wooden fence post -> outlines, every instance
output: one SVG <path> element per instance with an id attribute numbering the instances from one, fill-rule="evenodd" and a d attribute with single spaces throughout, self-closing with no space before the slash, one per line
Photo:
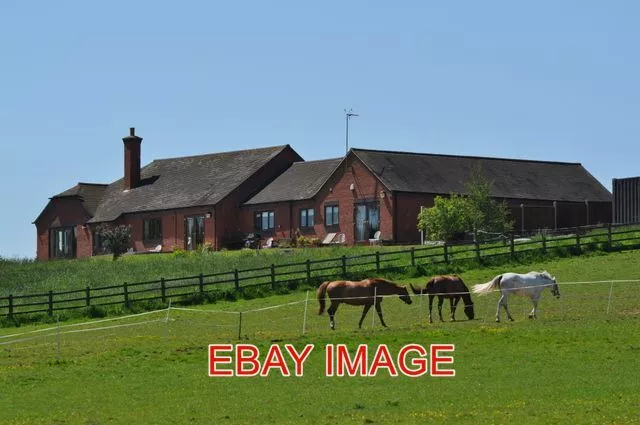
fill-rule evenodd
<path id="1" fill-rule="evenodd" d="M 379 273 L 380 271 L 380 255 L 379 251 L 376 251 L 375 255 L 376 263 L 376 272 Z"/>
<path id="2" fill-rule="evenodd" d="M 547 251 L 546 238 L 546 234 L 545 236 L 544 230 L 541 234 L 542 240 L 542 249 L 543 253 L 546 253 Z"/>
<path id="3" fill-rule="evenodd" d="M 86 305 L 87 307 L 90 306 L 91 300 L 90 292 L 90 288 L 88 285 L 85 289 L 85 295 Z"/>
<path id="4" fill-rule="evenodd" d="M 275 265 L 273 264 L 272 263 L 270 268 L 271 274 L 271 281 L 272 289 L 275 289 L 276 287 L 276 282 Z"/>
<path id="5" fill-rule="evenodd" d="M 610 222 L 609 224 L 608 222 L 607 227 L 608 244 L 611 249 L 612 246 L 612 227 Z"/>
<path id="6" fill-rule="evenodd" d="M 129 301 L 128 286 L 126 282 L 123 285 L 123 294 L 125 307 L 129 307 Z"/>
<path id="7" fill-rule="evenodd" d="M 576 233 L 576 246 L 578 250 L 581 248 L 580 243 L 580 238 L 579 229 L 577 228 L 575 229 Z"/>
<path id="8" fill-rule="evenodd" d="M 476 257 L 477 261 L 480 262 L 481 260 L 480 250 L 480 246 L 477 240 L 474 240 L 475 249 Z"/>
<path id="9" fill-rule="evenodd" d="M 510 254 L 512 259 L 515 259 L 515 245 L 514 238 L 514 234 L 513 230 L 510 234 Z"/>
<path id="10" fill-rule="evenodd" d="M 10 294 L 8 298 L 8 316 L 11 317 L 13 316 L 13 311 L 14 307 L 13 302 L 13 295 Z"/>
<path id="11" fill-rule="evenodd" d="M 415 248 L 413 247 L 411 247 L 411 266 L 415 266 Z"/>
<path id="12" fill-rule="evenodd" d="M 311 261 L 312 260 L 308 259 L 306 261 L 306 268 L 307 284 L 311 284 Z"/>
<path id="13" fill-rule="evenodd" d="M 345 278 L 347 275 L 347 260 L 346 255 L 343 255 L 342 258 L 342 273 Z"/>
<path id="14" fill-rule="evenodd" d="M 166 288 L 165 279 L 163 278 L 160 279 L 161 289 L 161 297 L 162 303 L 166 303 Z"/>
<path id="15" fill-rule="evenodd" d="M 52 316 L 53 314 L 53 291 L 51 290 L 49 291 L 48 300 L 48 312 L 49 316 Z"/>
<path id="16" fill-rule="evenodd" d="M 199 281 L 198 283 L 199 287 L 199 291 L 200 293 L 204 293 L 204 283 L 203 278 L 204 280 L 203 273 L 200 273 L 199 276 Z"/>
<path id="17" fill-rule="evenodd" d="M 448 246 L 446 242 L 445 242 L 443 246 L 444 250 L 444 260 L 448 265 L 449 261 Z"/>
<path id="18" fill-rule="evenodd" d="M 237 268 L 235 268 L 234 271 L 234 279 L 235 289 L 238 290 L 240 289 L 239 280 L 239 273 Z"/>

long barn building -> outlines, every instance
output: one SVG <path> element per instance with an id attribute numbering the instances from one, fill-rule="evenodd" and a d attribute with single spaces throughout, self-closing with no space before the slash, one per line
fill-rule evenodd
<path id="1" fill-rule="evenodd" d="M 509 204 L 516 229 L 562 228 L 608 222 L 612 219 L 611 194 L 579 163 L 477 157 L 355 149 L 351 149 L 345 157 L 306 162 L 290 145 L 156 160 L 141 168 L 141 139 L 132 128 L 124 139 L 124 176 L 109 184 L 80 183 L 52 197 L 36 220 L 38 259 L 85 257 L 100 253 L 100 242 L 94 230 L 102 223 L 131 225 L 132 229 L 132 248 L 136 251 L 147 251 L 159 247 L 164 253 L 177 248 L 190 250 L 207 243 L 215 249 L 236 245 L 245 234 L 258 231 L 263 238 L 290 238 L 296 233 L 322 239 L 329 233 L 344 233 L 346 244 L 366 243 L 378 229 L 383 239 L 395 243 L 417 243 L 421 238 L 415 224 L 421 207 L 431 207 L 437 195 L 464 194 L 469 175 L 478 167 L 493 184 L 493 197 Z"/>

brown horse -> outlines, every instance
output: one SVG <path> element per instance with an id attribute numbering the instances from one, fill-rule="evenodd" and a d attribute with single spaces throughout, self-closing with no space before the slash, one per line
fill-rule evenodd
<path id="1" fill-rule="evenodd" d="M 455 322 L 455 313 L 458 302 L 462 299 L 464 303 L 464 310 L 469 320 L 474 320 L 474 312 L 473 303 L 468 289 L 460 277 L 453 275 L 445 275 L 441 276 L 436 276 L 428 281 L 425 288 L 418 290 L 411 284 L 411 288 L 416 295 L 429 294 L 429 322 L 432 323 L 432 309 L 433 299 L 437 294 L 438 298 L 438 309 L 440 320 L 443 321 L 442 314 L 442 306 L 445 298 L 450 299 L 451 320 Z"/>
<path id="2" fill-rule="evenodd" d="M 386 328 L 381 308 L 381 302 L 384 296 L 398 294 L 400 299 L 408 304 L 412 303 L 411 298 L 406 287 L 384 279 L 378 278 L 372 278 L 359 281 L 341 281 L 325 282 L 321 284 L 317 291 L 317 295 L 319 303 L 319 314 L 322 314 L 325 308 L 325 296 L 327 293 L 332 303 L 327 310 L 329 316 L 331 329 L 335 329 L 335 325 L 334 316 L 341 302 L 352 305 L 364 305 L 362 316 L 359 323 L 360 329 L 368 311 L 374 303 L 375 296 L 375 308 L 382 324 Z"/>

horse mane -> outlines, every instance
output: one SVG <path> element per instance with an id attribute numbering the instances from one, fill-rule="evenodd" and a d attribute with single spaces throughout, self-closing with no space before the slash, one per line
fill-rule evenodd
<path id="1" fill-rule="evenodd" d="M 553 280 L 553 278 L 546 270 L 541 272 L 540 272 L 537 274 L 541 277 L 548 278 L 546 279 Z"/>
<path id="2" fill-rule="evenodd" d="M 369 280 L 375 283 L 384 283 L 400 288 L 404 286 L 402 285 L 400 285 L 390 280 L 382 278 L 370 278 Z"/>

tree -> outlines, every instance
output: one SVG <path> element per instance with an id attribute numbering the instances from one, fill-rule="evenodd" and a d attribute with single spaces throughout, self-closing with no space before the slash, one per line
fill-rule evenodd
<path id="1" fill-rule="evenodd" d="M 112 225 L 105 224 L 97 227 L 96 232 L 102 241 L 104 247 L 113 254 L 113 259 L 114 261 L 127 251 L 131 244 L 131 226 L 125 225 L 112 226 Z"/>
<path id="2" fill-rule="evenodd" d="M 513 226 L 513 221 L 509 218 L 510 213 L 506 203 L 497 201 L 491 197 L 493 184 L 485 179 L 480 168 L 476 168 L 472 172 L 469 180 L 466 185 L 467 195 L 460 195 L 452 194 L 447 198 L 437 196 L 434 200 L 434 207 L 422 210 L 418 217 L 418 229 L 424 231 L 430 240 L 455 240 L 463 238 L 465 234 L 472 233 L 480 240 L 491 233 L 503 233 L 509 231 Z"/>

